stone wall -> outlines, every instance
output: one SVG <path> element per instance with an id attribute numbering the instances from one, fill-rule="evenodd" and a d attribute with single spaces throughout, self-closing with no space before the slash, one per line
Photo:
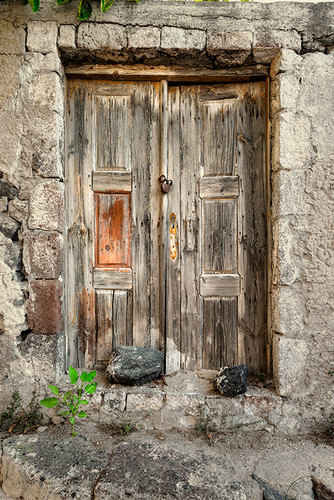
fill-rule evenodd
<path id="1" fill-rule="evenodd" d="M 271 137 L 272 229 L 272 277 L 271 302 L 274 372 L 278 393 L 319 415 L 329 410 L 333 382 L 327 372 L 333 368 L 333 293 L 333 171 L 334 152 L 331 117 L 334 111 L 334 7 L 332 3 L 314 4 L 226 4 L 144 1 L 138 5 L 119 0 L 106 15 L 95 11 L 90 21 L 81 23 L 76 20 L 76 5 L 68 4 L 60 8 L 44 2 L 39 13 L 33 15 L 28 7 L 4 2 L 0 6 L 0 65 L 2 72 L 0 87 L 0 295 L 1 388 L 0 407 L 15 388 L 27 397 L 33 388 L 53 381 L 62 370 L 63 313 L 62 296 L 63 292 L 64 92 L 65 79 L 63 65 L 68 63 L 93 62 L 216 68 L 265 65 L 271 65 L 270 125 Z"/>

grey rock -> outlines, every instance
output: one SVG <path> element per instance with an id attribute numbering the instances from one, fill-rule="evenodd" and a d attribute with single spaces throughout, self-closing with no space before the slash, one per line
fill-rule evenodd
<path id="1" fill-rule="evenodd" d="M 259 484 L 260 486 L 263 490 L 263 499 L 266 500 L 295 500 L 290 497 L 289 498 L 286 494 L 282 494 L 277 490 L 261 479 L 260 477 L 253 473 L 252 476 Z"/>
<path id="2" fill-rule="evenodd" d="M 2 213 L 1 215 L 0 213 L 0 231 L 8 238 L 12 239 L 13 241 L 17 241 L 18 239 L 18 232 L 20 225 L 17 221 L 13 219 L 6 213 Z"/>
<path id="3" fill-rule="evenodd" d="M 121 346 L 115 348 L 112 353 L 107 371 L 111 382 L 127 385 L 142 385 L 156 378 L 161 374 L 162 370 L 164 356 L 161 351 L 155 349 L 130 346 Z"/>
<path id="4" fill-rule="evenodd" d="M 18 196 L 18 191 L 16 187 L 4 181 L 0 181 L 0 196 L 3 196 L 9 198 L 7 199 L 12 199 Z"/>
<path id="5" fill-rule="evenodd" d="M 247 365 L 240 365 L 233 367 L 225 367 L 221 368 L 215 380 L 215 384 L 217 389 L 222 395 L 232 397 L 245 393 L 247 389 L 246 383 L 247 381 L 248 369 Z"/>

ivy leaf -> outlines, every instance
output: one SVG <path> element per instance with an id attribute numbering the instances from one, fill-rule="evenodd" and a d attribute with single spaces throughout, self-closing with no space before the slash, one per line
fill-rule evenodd
<path id="1" fill-rule="evenodd" d="M 55 386 L 50 385 L 48 386 L 51 391 L 56 395 L 59 395 L 59 391 L 57 387 Z"/>
<path id="2" fill-rule="evenodd" d="M 77 416 L 80 418 L 88 417 L 87 416 L 87 415 L 84 411 L 80 411 L 82 412 L 79 412 Z"/>
<path id="3" fill-rule="evenodd" d="M 79 4 L 78 10 L 78 14 L 77 18 L 80 20 L 84 20 L 89 18 L 91 16 L 92 12 L 92 8 L 91 3 L 85 0 L 81 0 Z"/>
<path id="4" fill-rule="evenodd" d="M 85 390 L 85 391 L 87 394 L 91 394 L 95 392 L 97 384 L 96 382 L 91 384 L 86 385 Z"/>
<path id="5" fill-rule="evenodd" d="M 71 366 L 69 368 L 69 374 L 68 372 L 70 379 L 71 383 L 74 384 L 76 383 L 79 377 L 79 375 L 77 371 Z"/>
<path id="6" fill-rule="evenodd" d="M 43 406 L 48 408 L 52 408 L 56 406 L 58 403 L 58 402 L 57 398 L 46 398 L 42 400 L 41 399 L 40 404 Z"/>
<path id="7" fill-rule="evenodd" d="M 101 12 L 104 13 L 113 5 L 116 0 L 101 0 Z"/>
<path id="8" fill-rule="evenodd" d="M 57 0 L 57 4 L 60 5 L 62 5 L 69 2 L 70 1 L 72 0 Z"/>

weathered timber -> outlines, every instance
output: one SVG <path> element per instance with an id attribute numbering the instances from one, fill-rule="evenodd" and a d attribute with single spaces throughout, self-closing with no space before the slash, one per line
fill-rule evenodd
<path id="1" fill-rule="evenodd" d="M 234 198 L 238 197 L 239 193 L 239 180 L 238 176 L 212 176 L 208 177 L 204 177 L 200 178 L 199 183 L 199 195 L 201 199 L 210 198 Z"/>
<path id="2" fill-rule="evenodd" d="M 94 288 L 99 289 L 107 289 L 111 290 L 115 289 L 124 290 L 128 290 L 132 289 L 133 275 L 132 270 L 128 268 L 120 269 L 106 269 L 108 270 L 95 268 L 93 272 L 93 278 Z"/>
<path id="3" fill-rule="evenodd" d="M 93 189 L 95 192 L 106 193 L 130 193 L 132 189 L 132 177 L 130 172 L 114 172 L 94 171 L 93 174 Z"/>
<path id="4" fill-rule="evenodd" d="M 212 296 L 222 297 L 237 296 L 240 294 L 240 278 L 239 274 L 204 274 L 200 276 L 200 292 L 201 296 L 205 297 Z"/>

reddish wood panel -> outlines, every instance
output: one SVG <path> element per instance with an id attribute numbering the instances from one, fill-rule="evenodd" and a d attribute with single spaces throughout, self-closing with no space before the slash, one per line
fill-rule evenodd
<path id="1" fill-rule="evenodd" d="M 105 194 L 95 193 L 95 200 L 96 226 L 96 267 L 131 267 L 131 207 L 130 194 Z"/>

